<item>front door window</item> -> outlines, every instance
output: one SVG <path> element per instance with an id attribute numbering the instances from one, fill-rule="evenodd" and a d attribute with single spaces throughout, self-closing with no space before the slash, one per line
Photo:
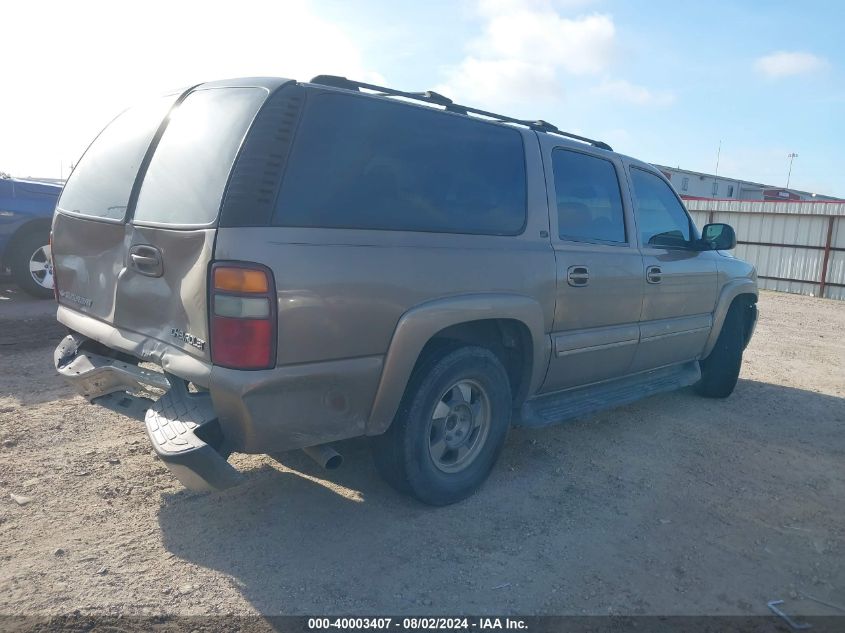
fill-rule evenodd
<path id="1" fill-rule="evenodd" d="M 632 168 L 631 173 L 634 192 L 637 202 L 637 213 L 641 247 L 685 247 L 691 239 L 691 227 L 689 217 L 677 197 L 668 185 L 661 178 L 642 169 Z"/>

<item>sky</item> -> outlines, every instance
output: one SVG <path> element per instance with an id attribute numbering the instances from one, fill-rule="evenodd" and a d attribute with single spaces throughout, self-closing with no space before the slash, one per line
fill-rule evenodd
<path id="1" fill-rule="evenodd" d="M 411 91 L 433 89 L 461 103 L 524 118 L 548 120 L 562 129 L 609 142 L 616 150 L 650 162 L 711 173 L 719 175 L 785 186 L 790 153 L 796 152 L 790 186 L 812 192 L 845 197 L 845 39 L 841 35 L 845 6 L 840 0 L 671 2 L 660 0 L 390 0 L 167 1 L 147 0 L 141 3 L 27 0 L 4 5 L 0 57 L 4 61 L 0 94 L 0 170 L 21 177 L 64 177 L 95 135 L 115 115 L 138 99 L 174 88 L 227 77 L 270 75 L 306 80 L 317 74 L 336 74 Z"/>

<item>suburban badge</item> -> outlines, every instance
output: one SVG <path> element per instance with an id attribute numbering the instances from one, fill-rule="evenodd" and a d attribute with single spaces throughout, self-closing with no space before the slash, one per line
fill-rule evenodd
<path id="1" fill-rule="evenodd" d="M 92 307 L 93 301 L 86 297 L 64 290 L 60 289 L 58 294 L 63 298 L 75 303 L 81 306 L 88 308 Z"/>

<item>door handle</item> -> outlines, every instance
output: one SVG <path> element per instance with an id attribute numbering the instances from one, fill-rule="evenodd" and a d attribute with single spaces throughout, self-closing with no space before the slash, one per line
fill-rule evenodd
<path id="1" fill-rule="evenodd" d="M 151 256 L 147 256 L 141 255 L 137 253 L 131 253 L 130 256 L 133 262 L 137 266 L 147 266 L 156 265 L 159 260 L 155 257 Z"/>
<path id="2" fill-rule="evenodd" d="M 157 248 L 147 245 L 137 245 L 130 248 L 129 255 L 132 267 L 140 273 L 147 276 L 154 277 L 159 277 L 163 275 L 163 264 L 161 255 Z"/>
<path id="3" fill-rule="evenodd" d="M 653 265 L 647 267 L 646 272 L 646 279 L 648 283 L 653 284 L 657 284 L 661 283 L 662 279 L 662 270 L 659 266 Z"/>
<path id="4" fill-rule="evenodd" d="M 574 266 L 569 266 L 567 273 L 567 280 L 569 285 L 576 287 L 586 286 L 589 282 L 589 269 L 585 266 L 578 265 Z"/>

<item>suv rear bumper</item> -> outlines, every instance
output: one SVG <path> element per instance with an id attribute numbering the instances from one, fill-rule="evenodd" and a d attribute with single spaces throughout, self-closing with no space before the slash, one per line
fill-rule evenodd
<path id="1" fill-rule="evenodd" d="M 89 339 L 72 334 L 65 337 L 54 351 L 54 364 L 58 373 L 81 395 L 90 401 L 115 392 L 128 391 L 138 391 L 147 388 L 161 389 L 166 391 L 170 389 L 171 383 L 164 374 L 144 369 L 136 365 L 123 362 L 118 359 L 101 355 L 82 348 Z"/>
<path id="2" fill-rule="evenodd" d="M 84 397 L 91 402 L 144 421 L 148 436 L 155 451 L 168 468 L 186 488 L 197 491 L 221 490 L 238 484 L 244 477 L 227 462 L 224 454 L 220 452 L 223 443 L 210 394 L 189 392 L 185 381 L 173 376 L 152 371 L 99 354 L 85 348 L 86 338 L 69 334 L 54 351 L 54 362 L 57 372 Z M 151 388 L 166 392 L 155 401 L 137 393 Z"/>
<path id="3" fill-rule="evenodd" d="M 164 366 L 165 373 L 143 369 L 130 354 L 137 349 L 115 343 L 126 341 L 128 334 L 113 328 L 104 331 L 100 323 L 80 316 L 73 323 L 95 330 L 96 338 L 74 332 L 63 340 L 53 353 L 56 370 L 74 389 L 91 402 L 145 422 L 154 450 L 178 479 L 190 490 L 222 489 L 240 481 L 241 476 L 225 459 L 232 451 L 261 454 L 311 447 L 366 434 L 367 422 L 381 374 L 383 358 L 378 356 L 327 361 L 256 371 L 244 371 L 209 365 L 206 372 L 195 371 L 199 363 L 169 352 L 151 357 L 149 361 Z M 200 388 L 200 393 L 191 393 L 185 388 L 188 380 Z M 158 391 L 149 398 L 141 392 Z"/>

